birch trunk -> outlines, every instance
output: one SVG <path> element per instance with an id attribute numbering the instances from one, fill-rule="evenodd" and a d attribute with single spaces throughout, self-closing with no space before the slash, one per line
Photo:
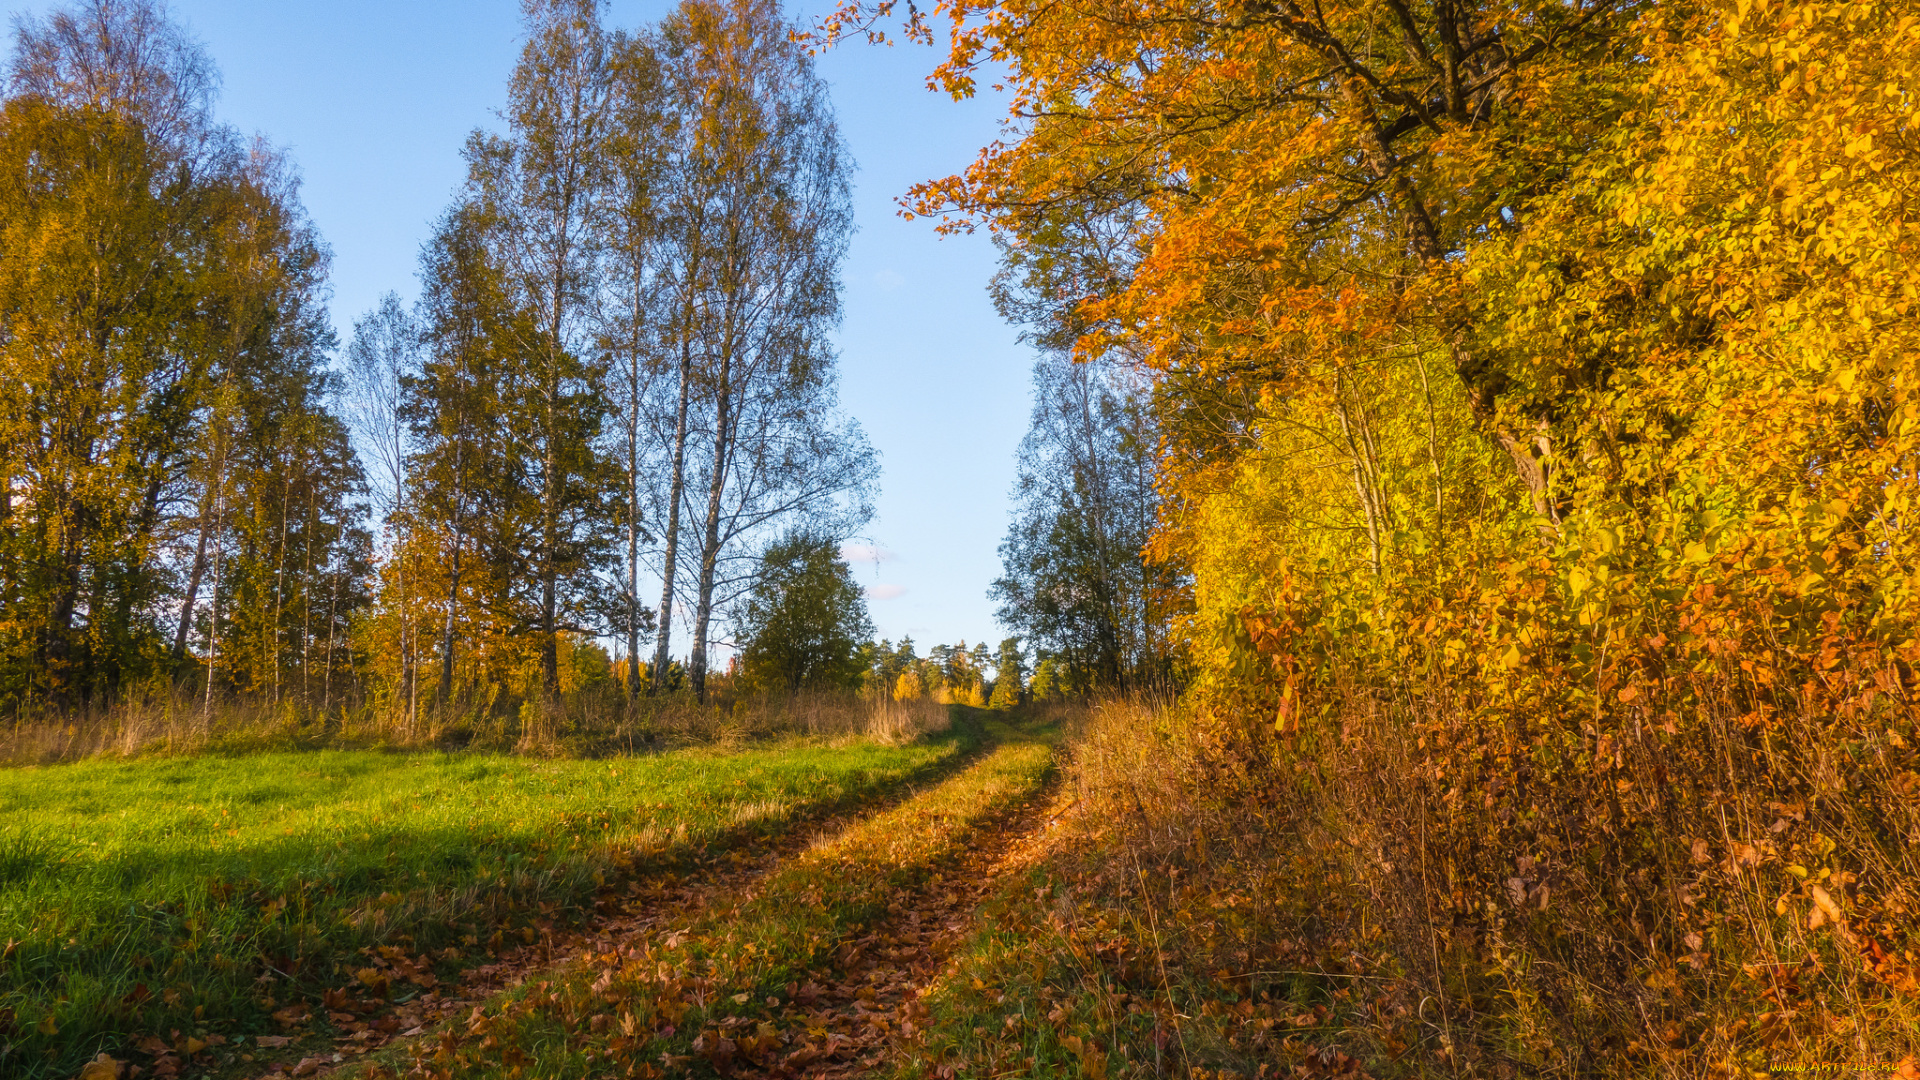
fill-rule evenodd
<path id="1" fill-rule="evenodd" d="M 199 590 L 207 568 L 207 551 L 211 522 L 212 491 L 210 487 L 204 495 L 195 554 L 182 602 L 171 654 L 176 680 L 181 673 L 180 669 L 185 659 L 186 643 Z"/>
<path id="2" fill-rule="evenodd" d="M 711 619 L 714 582 L 719 556 L 719 527 L 727 473 L 726 465 L 729 446 L 731 395 L 731 356 L 723 352 L 716 391 L 714 447 L 712 471 L 709 483 L 708 502 L 703 531 L 694 635 L 689 664 L 689 678 L 697 700 L 704 702 L 708 636 Z"/>
<path id="3" fill-rule="evenodd" d="M 674 443 L 672 453 L 668 512 L 663 569 L 663 586 L 657 642 L 649 693 L 657 693 L 664 688 L 669 664 L 674 590 L 679 551 L 680 513 L 685 481 L 685 451 L 688 433 L 688 419 L 691 370 L 690 345 L 682 341 Z"/>

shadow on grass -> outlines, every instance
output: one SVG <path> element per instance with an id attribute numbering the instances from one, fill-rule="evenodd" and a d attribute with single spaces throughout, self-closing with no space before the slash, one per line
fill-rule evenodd
<path id="1" fill-rule="evenodd" d="M 149 1033 L 278 1034 L 270 1013 L 350 981 L 360 951 L 389 945 L 436 957 L 442 976 L 479 959 L 483 944 L 539 920 L 584 920 L 599 888 L 657 874 L 695 872 L 704 858 L 769 841 L 820 819 L 883 806 L 966 765 L 987 742 L 982 719 L 958 708 L 950 731 L 905 747 L 804 748 L 558 763 L 492 756 L 424 755 L 414 761 L 355 753 L 89 763 L 17 772 L 11 790 L 0 788 L 0 925 L 0 1074 L 30 1078 L 73 1075 L 100 1051 L 124 1058 L 133 1039 Z M 417 766 L 431 777 L 438 803 L 430 809 L 415 802 L 403 776 L 382 776 Z M 243 824 L 248 808 L 280 807 L 277 836 Z M 378 801 L 350 802 L 382 778 L 402 782 Z M 613 784 L 622 769 L 658 774 L 652 783 Z M 143 814 L 161 823 L 146 835 L 124 817 Z M 137 781 L 145 801 L 115 795 Z M 518 801 L 499 805 L 508 788 Z"/>

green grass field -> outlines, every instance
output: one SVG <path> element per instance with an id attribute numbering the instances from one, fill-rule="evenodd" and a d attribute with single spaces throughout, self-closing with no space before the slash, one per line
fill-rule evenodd
<path id="1" fill-rule="evenodd" d="M 118 761 L 0 770 L 0 1075 L 71 1076 L 98 1051 L 122 1054 L 132 1036 L 180 1029 L 234 1035 L 275 1030 L 269 1012 L 348 978 L 355 952 L 397 942 L 415 951 L 477 945 L 534 901 L 558 906 L 590 896 L 600 879 L 643 865 L 669 866 L 702 848 L 764 836 L 796 817 L 850 806 L 953 763 L 974 740 L 960 732 L 907 746 L 781 747 L 734 752 L 688 751 L 633 758 L 543 761 L 495 755 L 331 751 Z"/>

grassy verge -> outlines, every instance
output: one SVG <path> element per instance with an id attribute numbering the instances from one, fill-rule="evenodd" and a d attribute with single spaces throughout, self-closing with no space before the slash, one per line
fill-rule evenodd
<path id="1" fill-rule="evenodd" d="M 1073 720 L 1058 829 L 1040 860 L 1001 881 L 976 913 L 971 931 L 925 994 L 926 1023 L 892 1067 L 897 1078 L 1085 1078 L 1089 1080 L 1173 1077 L 1189 1080 L 1271 1077 L 1450 1075 L 1444 1019 L 1379 961 L 1378 928 L 1342 906 L 1342 894 L 1326 888 L 1325 868 L 1302 852 L 1274 841 L 1289 830 L 1288 808 L 1254 802 L 1249 778 L 1219 768 L 1186 728 L 1165 712 L 1116 705 Z"/>
<path id="2" fill-rule="evenodd" d="M 1717 875 L 1748 874 L 1742 887 L 1762 900 L 1745 923 L 1717 910 L 1719 940 L 1697 932 L 1682 941 L 1694 953 L 1660 953 L 1649 922 L 1646 960 L 1598 981 L 1571 968 L 1608 942 L 1594 926 L 1632 910 L 1571 903 L 1560 895 L 1593 882 L 1566 876 L 1547 887 L 1517 876 L 1536 862 L 1522 857 L 1498 898 L 1471 904 L 1465 858 L 1405 824 L 1417 774 L 1361 774 L 1340 758 L 1362 750 L 1323 742 L 1324 761 L 1248 754 L 1193 712 L 1118 702 L 1097 706 L 1072 723 L 1063 789 L 1072 800 L 1040 866 L 1004 880 L 923 1000 L 931 1015 L 895 1076 L 954 1078 L 1291 1077 L 1780 1077 L 1822 1074 L 1920 1078 L 1920 1043 L 1911 920 L 1892 931 L 1848 921 L 1851 894 L 1819 892 L 1810 915 L 1794 885 L 1758 895 L 1764 852 L 1749 846 L 1734 863 L 1714 862 L 1710 841 L 1697 839 L 1673 885 L 1687 904 L 1710 910 Z M 1612 880 L 1651 904 L 1666 899 L 1651 875 L 1621 868 Z M 1460 815 L 1494 806 L 1499 789 L 1461 779 Z M 1786 950 L 1822 930 L 1853 951 Z M 1644 1017 L 1609 1011 L 1606 995 L 1644 997 Z M 1803 807 L 1781 804 L 1770 835 L 1789 836 Z M 1823 879 L 1817 864 L 1784 868 L 1809 893 Z M 1679 819 L 1669 828 L 1702 831 L 1711 823 Z M 1485 845 L 1510 842 L 1488 828 Z M 1875 887 L 1908 888 L 1899 876 Z"/>
<path id="3" fill-rule="evenodd" d="M 474 754 L 413 755 L 335 751 L 78 763 L 0 772 L 0 1075 L 72 1076 L 99 1051 L 120 1056 L 137 1037 L 190 1038 L 230 1047 L 311 1011 L 323 991 L 353 978 L 356 953 L 383 945 L 415 958 L 416 993 L 434 982 L 433 968 L 476 960 L 503 933 L 533 933 L 521 917 L 536 900 L 552 919 L 611 876 L 678 863 L 705 846 L 767 835 L 800 817 L 849 807 L 955 762 L 975 739 L 958 732 L 910 745 L 804 746 L 577 761 Z"/>
<path id="4" fill-rule="evenodd" d="M 785 864 L 752 895 L 713 911 L 684 932 L 596 956 L 474 1013 L 464 1022 L 411 1049 L 412 1061 L 382 1061 L 371 1071 L 377 1076 L 518 1076 L 533 1068 L 543 1079 L 595 1075 L 655 1076 L 664 1068 L 726 1075 L 742 1067 L 798 1069 L 839 1053 L 839 1046 L 808 1024 L 809 974 L 895 908 L 906 893 L 929 884 L 975 832 L 1006 814 L 1037 792 L 1053 765 L 1051 731 L 1021 730 L 990 719 L 985 723 L 998 746 L 967 770 Z"/>

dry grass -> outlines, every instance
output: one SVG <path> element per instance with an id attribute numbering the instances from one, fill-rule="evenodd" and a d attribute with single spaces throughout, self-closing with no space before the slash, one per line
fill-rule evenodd
<path id="1" fill-rule="evenodd" d="M 252 746 L 270 750 L 312 742 L 321 734 L 295 710 L 243 702 L 219 701 L 210 703 L 196 696 L 175 695 L 103 708 L 95 707 L 59 716 L 21 714 L 0 730 L 0 765 L 46 764 L 104 756 L 130 757 L 154 752 L 192 752 Z"/>
<path id="2" fill-rule="evenodd" d="M 1314 754 L 1320 830 L 1340 844 L 1342 872 L 1359 900 L 1378 912 L 1393 951 L 1427 993 L 1444 997 L 1473 1050 L 1528 1071 L 1574 1075 L 1605 1064 L 1652 1076 L 1710 1075 L 1847 1062 L 1892 1066 L 1920 1051 L 1920 980 L 1913 914 L 1920 903 L 1920 789 L 1902 730 L 1912 719 L 1887 714 L 1865 723 L 1794 714 L 1762 727 L 1749 726 L 1718 693 L 1705 692 L 1688 714 L 1652 712 L 1604 725 L 1543 721 L 1488 730 L 1462 701 L 1393 703 L 1356 695 L 1340 735 L 1326 734 Z"/>
<path id="3" fill-rule="evenodd" d="M 1890 745 L 1845 745 L 1829 725 L 1797 720 L 1791 741 L 1768 743 L 1711 716 L 1677 734 L 1646 728 L 1554 765 L 1514 753 L 1464 711 L 1436 702 L 1387 706 L 1360 694 L 1317 733 L 1283 735 L 1189 707 L 1137 702 L 1097 703 L 1072 721 L 1065 837 L 1041 871 L 1010 884 L 948 986 L 932 1059 L 968 1063 L 957 1075 L 1034 1075 L 1099 1059 L 1109 1076 L 1266 1075 L 1359 1068 L 1374 1076 L 1732 1077 L 1842 1066 L 1906 1077 L 1920 1048 L 1920 944 L 1914 937 L 1916 781 Z M 978 1038 L 973 1015 L 1020 1000 L 1022 1020 Z"/>
<path id="4" fill-rule="evenodd" d="M 945 729 L 951 710 L 929 696 L 902 702 L 881 694 L 811 694 L 743 699 L 734 703 L 729 718 L 740 737 L 772 737 L 792 735 L 833 740 L 865 738 L 891 745 L 908 743 L 929 732 Z"/>
<path id="5" fill-rule="evenodd" d="M 153 754 L 228 753 L 306 748 L 394 748 L 485 749 L 548 757 L 638 753 L 675 746 L 707 745 L 733 747 L 783 738 L 835 741 L 868 740 L 899 746 L 947 726 L 949 709 L 930 698 L 898 703 L 882 695 L 818 693 L 772 698 L 736 699 L 722 677 L 704 704 L 685 692 L 630 699 L 618 684 L 600 683 L 552 701 L 503 701 L 490 696 L 462 698 L 443 708 L 364 705 L 324 713 L 291 701 L 276 705 L 244 699 L 208 699 L 193 694 L 163 694 L 110 706 L 76 710 L 57 716 L 22 713 L 0 728 L 0 766 L 44 764 L 98 757 L 130 757 Z"/>

